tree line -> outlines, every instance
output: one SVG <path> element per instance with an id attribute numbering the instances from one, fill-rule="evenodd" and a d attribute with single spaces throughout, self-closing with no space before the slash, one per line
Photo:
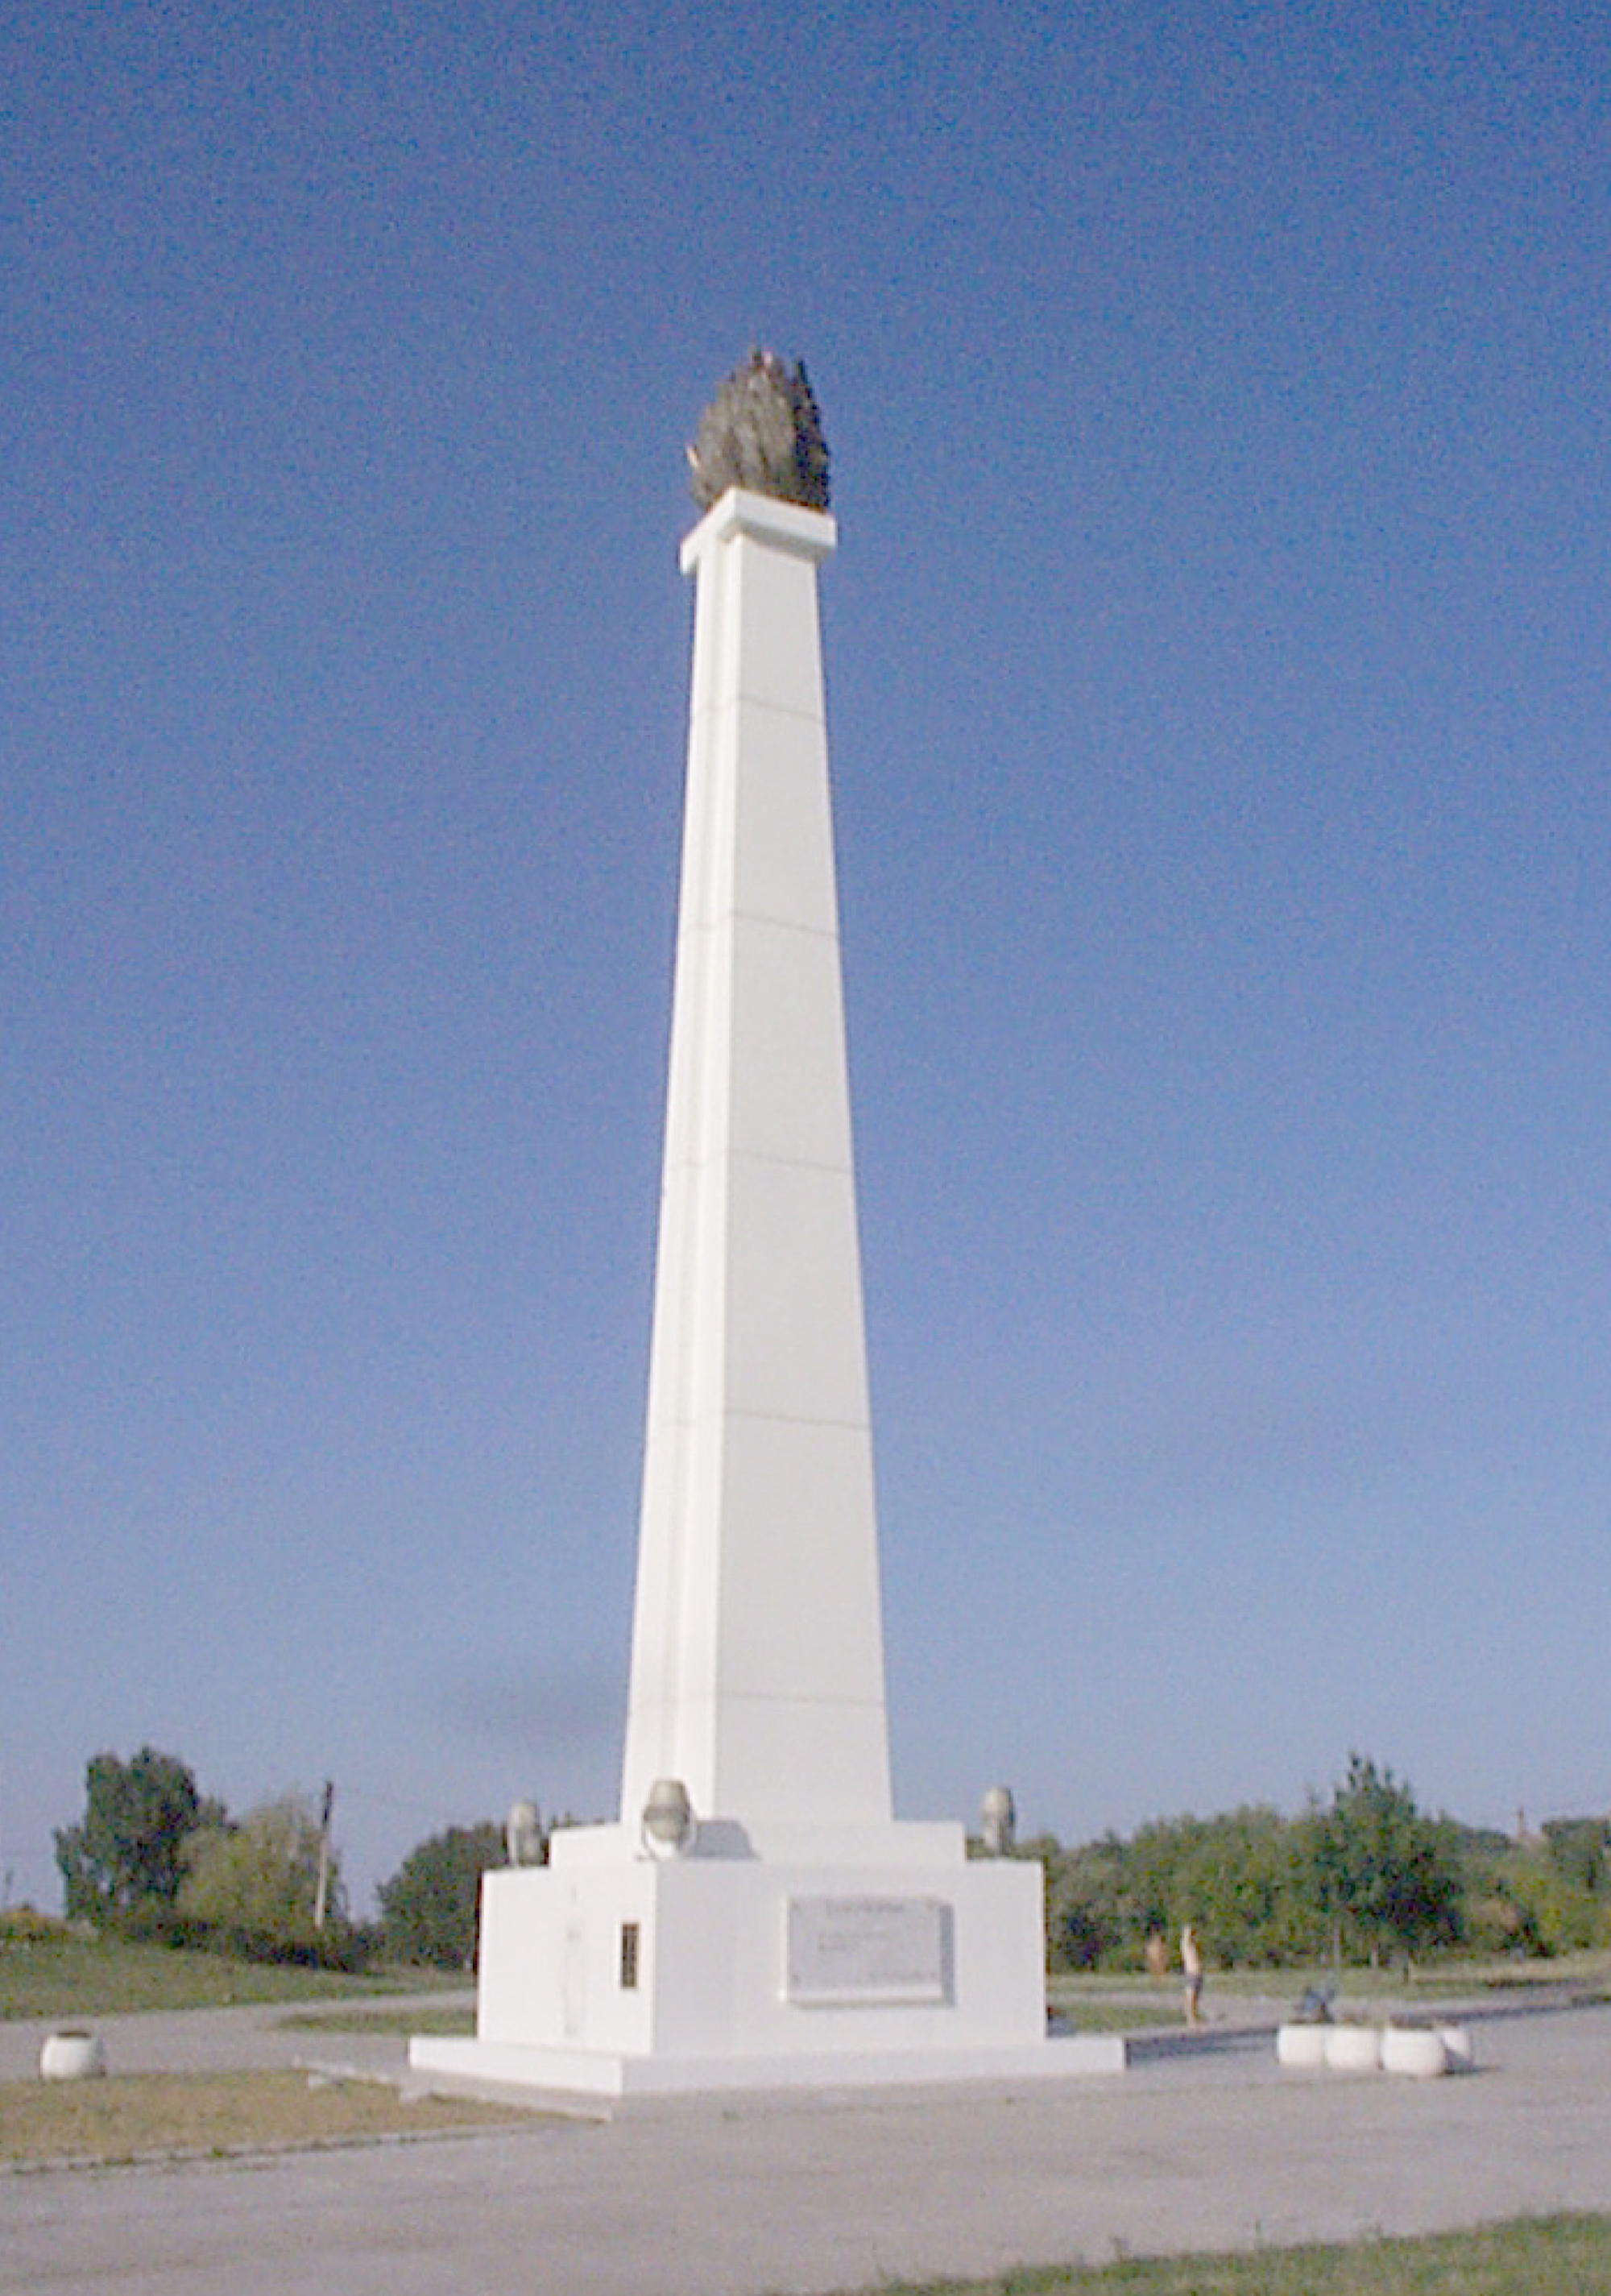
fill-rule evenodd
<path id="1" fill-rule="evenodd" d="M 321 1816 L 308 1798 L 285 1795 L 233 1819 L 221 1800 L 200 1794 L 192 1771 L 180 1759 L 145 1745 L 126 1762 L 111 1752 L 97 1753 L 86 1765 L 84 1815 L 53 1835 L 67 1918 L 132 1938 L 213 1948 L 247 1958 L 356 1965 L 364 1942 L 348 1921 L 338 1861 L 328 1854 Z"/>
<path id="2" fill-rule="evenodd" d="M 1048 1960 L 1053 1971 L 1133 1970 L 1144 1964 L 1149 1939 L 1173 1939 L 1190 1920 L 1209 1958 L 1222 1967 L 1295 1967 L 1326 1961 L 1375 1964 L 1454 1953 L 1545 1956 L 1611 1943 L 1611 1822 L 1596 1817 L 1550 1820 L 1537 1836 L 1515 1838 L 1421 1812 L 1408 1784 L 1357 1753 L 1330 1798 L 1292 1818 L 1259 1805 L 1204 1820 L 1187 1816 L 1143 1824 L 1127 1841 L 1112 1834 L 1069 1849 L 1049 1839 L 1023 1846 L 1046 1864 Z"/>
<path id="3" fill-rule="evenodd" d="M 1135 1971 L 1189 1920 L 1216 1966 L 1281 1967 L 1335 1961 L 1378 1962 L 1457 1952 L 1548 1956 L 1611 1943 L 1611 1822 L 1596 1817 L 1550 1820 L 1538 1835 L 1516 1839 L 1421 1812 L 1408 1784 L 1357 1753 L 1329 1799 L 1291 1818 L 1260 1805 L 1206 1819 L 1177 1816 L 1067 1849 L 1049 1834 L 1019 1846 L 1046 1869 L 1048 1964 L 1052 1971 Z M 143 1746 L 128 1762 L 102 1752 L 86 1765 L 85 1813 L 54 1835 L 68 1917 L 105 1930 L 261 1959 L 296 1959 L 354 1969 L 380 1959 L 460 1970 L 473 1966 L 480 1874 L 505 1860 L 503 1830 L 490 1819 L 446 1828 L 415 1845 L 380 1890 L 377 1923 L 350 1921 L 336 1859 L 327 1861 L 324 1923 L 315 1920 L 321 1824 L 311 1800 L 290 1795 L 233 1819 L 180 1759 Z"/>
<path id="4" fill-rule="evenodd" d="M 319 1903 L 322 1818 L 309 1798 L 290 1793 L 233 1818 L 221 1800 L 201 1794 L 192 1770 L 178 1758 L 145 1745 L 126 1762 L 111 1752 L 97 1753 L 86 1764 L 84 1813 L 53 1835 L 67 1918 L 122 1937 L 214 1950 L 258 1961 L 293 1961 L 355 1970 L 381 1960 L 462 1969 L 473 1964 L 480 1874 L 504 1860 L 503 1831 L 492 1820 L 450 1827 L 416 1846 L 380 1890 L 380 1920 L 356 1923 L 349 1916 L 338 1857 L 326 1850 L 323 1904 Z"/>

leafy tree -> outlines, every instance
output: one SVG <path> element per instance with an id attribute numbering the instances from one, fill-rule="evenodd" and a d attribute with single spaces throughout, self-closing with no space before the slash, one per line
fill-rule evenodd
<path id="1" fill-rule="evenodd" d="M 1047 1859 L 1047 1934 L 1049 1964 L 1053 1971 L 1089 1970 L 1110 1964 L 1122 1957 L 1132 1935 L 1123 1903 L 1124 1845 L 1111 1833 L 1104 1838 Z"/>
<path id="2" fill-rule="evenodd" d="M 176 1909 L 182 1916 L 211 1931 L 218 1942 L 253 1957 L 298 1956 L 314 1952 L 321 1940 L 314 1919 L 322 1828 L 314 1806 L 301 1796 L 290 1795 L 255 1809 L 238 1824 L 211 1828 L 193 1837 L 187 1858 L 188 1870 L 177 1894 Z M 339 1924 L 343 1911 L 339 1874 L 332 1861 L 328 1897 L 329 1914 Z"/>
<path id="3" fill-rule="evenodd" d="M 1196 1851 L 1203 1830 L 1199 1821 L 1189 1815 L 1175 1818 L 1150 1820 L 1138 1828 L 1124 1850 L 1118 1906 L 1126 1931 L 1126 1960 L 1139 1962 L 1148 1935 L 1177 1931 L 1182 1919 L 1178 1876 L 1182 1864 Z"/>
<path id="4" fill-rule="evenodd" d="M 1212 1959 L 1226 1965 L 1279 1966 L 1310 1959 L 1324 1948 L 1324 1914 L 1311 1841 L 1304 1826 L 1265 1807 L 1247 1807 L 1194 1826 L 1173 1873 L 1170 1917 L 1173 1934 L 1187 1918 L 1193 1921 Z"/>
<path id="5" fill-rule="evenodd" d="M 1509 1833 L 1452 1824 L 1450 1833 L 1459 1868 L 1460 1894 L 1460 1943 L 1479 1955 L 1536 1956 L 1545 1950 L 1535 1921 L 1517 1884 L 1518 1864 L 1535 1861 L 1536 1852 L 1521 1850 Z"/>
<path id="6" fill-rule="evenodd" d="M 69 1917 L 104 1923 L 175 1902 L 184 1874 L 184 1846 L 199 1828 L 224 1823 L 223 1805 L 200 1799 L 192 1773 L 179 1759 L 143 1745 L 127 1764 L 111 1752 L 97 1753 L 86 1766 L 86 1813 L 81 1822 L 56 1831 L 54 1840 Z"/>
<path id="7" fill-rule="evenodd" d="M 378 1889 L 386 1951 L 396 1958 L 451 1969 L 472 1967 L 476 1948 L 480 1874 L 503 1864 L 504 1852 L 502 1829 L 490 1820 L 466 1827 L 452 1826 L 420 1843 L 407 1856 L 395 1875 Z"/>
<path id="8" fill-rule="evenodd" d="M 1313 1819 L 1316 1859 L 1324 1903 L 1345 1941 L 1367 1950 L 1374 1964 L 1385 1951 L 1411 1952 L 1453 1941 L 1460 1931 L 1460 1876 L 1452 1825 L 1422 1816 L 1408 1787 L 1358 1753 L 1351 1755 L 1345 1781 L 1335 1790 L 1330 1808 Z"/>
<path id="9" fill-rule="evenodd" d="M 1547 1955 L 1611 1945 L 1611 1822 L 1601 1817 L 1549 1820 L 1540 1839 L 1524 1841 L 1421 1813 L 1408 1785 L 1357 1753 L 1329 1801 L 1291 1819 L 1267 1807 L 1247 1807 L 1206 1820 L 1189 1816 L 1149 1821 L 1126 1841 L 1114 1834 L 1065 1850 L 1050 1836 L 1023 1846 L 1045 1864 L 1048 1961 L 1052 1971 L 1141 1967 L 1149 1934 L 1174 1951 L 1183 1922 L 1191 1919 L 1212 1961 L 1222 1965 L 1287 1966 L 1314 1961 L 1329 1948 L 1373 1960 L 1464 1945 L 1485 1952 Z"/>
<path id="10" fill-rule="evenodd" d="M 1186 1920 L 1193 1922 L 1212 1959 L 1222 1964 L 1284 1964 L 1313 1956 L 1324 1945 L 1324 1918 L 1311 1839 L 1304 1825 L 1266 1808 L 1251 1806 L 1204 1821 L 1191 1816 L 1149 1821 L 1127 1842 L 1111 1835 L 1048 1860 L 1048 1941 L 1053 1968 L 1139 1967 L 1150 1935 L 1167 1939 L 1171 1951 Z"/>
<path id="11" fill-rule="evenodd" d="M 1591 1948 L 1611 1939 L 1611 1920 L 1584 1878 L 1578 1859 L 1558 1860 L 1548 1840 L 1543 1849 L 1533 1844 L 1517 1845 L 1506 1863 L 1505 1896 L 1517 1910 L 1520 1937 L 1539 1955 L 1550 1956 Z"/>
<path id="12" fill-rule="evenodd" d="M 1550 1864 L 1563 1881 L 1592 1898 L 1611 1898 L 1611 1823 L 1601 1817 L 1547 1820 L 1541 1831 Z"/>

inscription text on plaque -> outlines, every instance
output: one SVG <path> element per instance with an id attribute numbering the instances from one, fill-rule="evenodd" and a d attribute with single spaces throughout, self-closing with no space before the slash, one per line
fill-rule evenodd
<path id="1" fill-rule="evenodd" d="M 938 1898 L 847 1896 L 789 1898 L 787 1909 L 785 1997 L 806 2006 L 906 2003 L 943 2004 L 950 1998 L 949 1906 Z"/>

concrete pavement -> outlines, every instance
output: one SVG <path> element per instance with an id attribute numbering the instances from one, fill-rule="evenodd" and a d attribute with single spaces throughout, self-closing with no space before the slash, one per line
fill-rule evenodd
<path id="1" fill-rule="evenodd" d="M 974 2274 L 1033 2262 L 1411 2232 L 1565 2209 L 1611 2210 L 1611 2009 L 1591 2008 L 1477 2021 L 1478 2071 L 1431 2083 L 1280 2071 L 1267 2034 L 1194 2053 L 1145 2054 L 1129 2074 L 1050 2090 L 635 2107 L 610 2121 L 545 2120 L 468 2139 L 274 2158 L 250 2166 L 22 2174 L 0 2181 L 0 2285 L 17 2293 L 233 2296 L 423 2296 L 467 2289 L 480 2296 L 787 2296 L 874 2286 L 882 2277 Z"/>

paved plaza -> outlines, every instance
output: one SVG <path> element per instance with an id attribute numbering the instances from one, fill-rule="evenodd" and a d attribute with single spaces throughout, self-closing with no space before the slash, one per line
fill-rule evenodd
<path id="1" fill-rule="evenodd" d="M 1402 2233 L 1567 2209 L 1611 2210 L 1611 2008 L 1479 2016 L 1476 2072 L 1430 2082 L 1280 2071 L 1267 2031 L 1211 2035 L 1209 2047 L 1145 2054 L 1127 2074 L 1041 2090 L 635 2107 L 611 2118 L 543 2119 L 487 2134 L 262 2158 L 246 2163 L 22 2172 L 0 2179 L 0 2284 L 8 2292 L 120 2292 L 120 2296 L 400 2296 L 467 2290 L 478 2296 L 770 2296 L 873 2287 L 887 2277 L 984 2273 L 1010 2264 Z M 336 2054 L 375 2063 L 400 2043 L 285 2032 L 268 2011 L 103 2021 L 114 2064 L 211 2065 Z M 0 2076 L 25 2070 L 35 2029 L 0 2028 Z"/>

